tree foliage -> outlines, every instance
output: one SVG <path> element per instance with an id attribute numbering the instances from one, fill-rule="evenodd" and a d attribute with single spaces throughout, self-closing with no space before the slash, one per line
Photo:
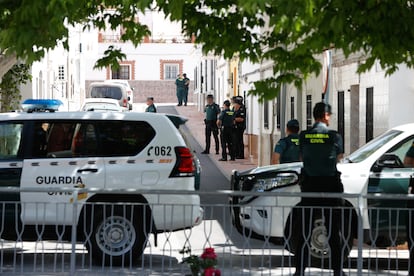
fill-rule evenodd
<path id="1" fill-rule="evenodd" d="M 335 48 L 341 50 L 347 56 L 353 53 L 359 53 L 363 58 L 358 71 L 363 72 L 372 67 L 377 60 L 389 75 L 397 70 L 399 64 L 406 64 L 409 68 L 414 66 L 413 50 L 414 44 L 414 20 L 413 11 L 414 1 L 406 0 L 376 0 L 354 1 L 331 0 L 146 0 L 0 0 L 0 48 L 14 53 L 31 61 L 40 59 L 45 49 L 53 48 L 58 40 L 65 41 L 68 35 L 66 25 L 78 23 L 103 28 L 108 21 L 113 29 L 121 25 L 125 31 L 121 38 L 126 41 L 130 39 L 136 46 L 149 32 L 148 28 L 133 19 L 138 11 L 149 9 L 161 10 L 173 20 L 181 22 L 185 33 L 190 36 L 194 34 L 197 42 L 203 45 L 203 50 L 230 58 L 237 53 L 242 60 L 247 59 L 253 62 L 268 60 L 274 61 L 274 77 L 256 83 L 256 88 L 251 92 L 263 98 L 272 98 L 282 83 L 293 83 L 300 87 L 304 78 L 312 74 L 319 74 L 322 65 L 315 57 L 327 49 Z M 108 62 L 114 63 L 123 56 L 118 52 L 113 55 L 109 49 L 106 59 L 97 66 L 103 66 Z M 105 7 L 111 7 L 115 12 L 109 13 Z"/>
<path id="2" fill-rule="evenodd" d="M 25 64 L 15 64 L 2 78 L 0 84 L 0 98 L 1 106 L 0 108 L 1 112 L 6 112 L 16 110 L 19 108 L 19 103 L 21 99 L 21 95 L 19 89 L 21 84 L 26 84 L 30 79 L 31 81 L 31 76 L 29 72 L 29 66 Z"/>

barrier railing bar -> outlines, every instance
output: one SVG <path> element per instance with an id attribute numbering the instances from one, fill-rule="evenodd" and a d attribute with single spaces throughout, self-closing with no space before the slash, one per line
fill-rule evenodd
<path id="1" fill-rule="evenodd" d="M 280 192 L 270 191 L 260 192 L 244 191 L 222 190 L 205 191 L 197 190 L 199 191 L 181 190 L 159 190 L 137 189 L 126 189 L 104 188 L 82 188 L 60 187 L 49 187 L 45 188 L 31 187 L 13 187 L 0 187 L 0 193 L 32 192 L 34 193 L 41 192 L 64 192 L 91 193 L 114 194 L 152 194 L 161 195 L 165 194 L 172 195 L 212 195 L 243 196 L 286 197 L 306 197 L 338 198 L 339 197 L 349 199 L 356 199 L 361 196 L 367 199 L 382 199 L 405 200 L 414 200 L 414 194 L 392 194 L 370 193 L 366 194 L 354 193 L 332 193 L 298 192 Z"/>
<path id="2" fill-rule="evenodd" d="M 363 265 L 363 238 L 364 240 L 363 233 L 363 217 L 364 207 L 362 194 L 358 199 L 358 208 L 357 212 L 358 224 L 358 231 L 357 235 L 358 239 L 357 245 L 358 243 L 357 263 L 357 267 L 358 275 L 362 275 Z"/>
<path id="3" fill-rule="evenodd" d="M 76 271 L 76 252 L 77 232 L 77 226 L 76 228 L 77 222 L 77 216 L 78 196 L 78 192 L 75 188 L 75 190 L 73 193 L 73 206 L 72 219 L 71 240 L 71 246 L 70 267 L 70 275 L 75 275 Z"/>

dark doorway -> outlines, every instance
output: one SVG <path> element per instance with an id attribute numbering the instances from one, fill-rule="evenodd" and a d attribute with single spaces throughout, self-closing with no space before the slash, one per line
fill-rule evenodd
<path id="1" fill-rule="evenodd" d="M 343 140 L 343 144 L 345 144 L 345 106 L 344 91 L 338 91 L 338 105 L 337 109 L 338 123 L 338 133 L 342 136 Z"/>
<path id="2" fill-rule="evenodd" d="M 373 139 L 374 123 L 374 112 L 373 95 L 373 91 L 374 93 L 373 87 L 371 87 L 366 89 L 366 142 L 368 142 Z"/>

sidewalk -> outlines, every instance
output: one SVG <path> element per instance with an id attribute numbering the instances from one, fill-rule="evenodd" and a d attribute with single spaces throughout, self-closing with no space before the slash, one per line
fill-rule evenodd
<path id="1" fill-rule="evenodd" d="M 186 125 L 196 140 L 201 146 L 203 149 L 205 146 L 205 136 L 204 113 L 197 110 L 197 106 L 191 104 L 187 106 L 175 106 L 177 113 L 184 117 L 188 118 Z M 255 159 L 251 160 L 246 158 L 246 159 L 236 159 L 236 161 L 218 161 L 221 157 L 221 146 L 220 148 L 220 155 L 215 154 L 214 150 L 209 154 L 210 159 L 213 161 L 226 177 L 230 180 L 233 169 L 234 170 L 242 171 L 250 169 L 257 166 L 257 160 Z M 212 136 L 212 148 L 214 149 L 214 140 Z M 245 151 L 247 151 L 247 145 L 245 145 Z M 249 155 L 245 154 L 246 157 Z"/>

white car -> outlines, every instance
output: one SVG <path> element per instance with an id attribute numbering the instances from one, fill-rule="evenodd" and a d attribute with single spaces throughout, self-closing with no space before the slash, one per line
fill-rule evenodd
<path id="1" fill-rule="evenodd" d="M 120 106 L 118 100 L 106 98 L 87 98 L 89 99 L 85 99 L 84 104 L 81 108 L 80 111 L 95 111 L 99 112 L 112 111 L 120 111 L 118 112 L 126 111 L 127 109 Z"/>
<path id="2" fill-rule="evenodd" d="M 186 120 L 182 117 L 171 115 L 127 112 L 57 112 L 55 113 L 0 113 L 0 179 L 1 187 L 16 187 L 34 189 L 40 189 L 40 192 L 28 192 L 0 193 L 1 238 L 8 240 L 53 240 L 71 239 L 71 227 L 74 223 L 77 228 L 77 238 L 84 243 L 95 261 L 102 265 L 124 265 L 137 262 L 145 247 L 149 234 L 190 228 L 201 223 L 203 214 L 199 196 L 194 194 L 155 194 L 150 191 L 160 190 L 195 191 L 199 185 L 199 165 L 178 129 Z M 99 189 L 131 189 L 148 190 L 148 193 L 135 194 L 131 192 L 120 194 L 102 191 Z M 76 196 L 71 192 L 54 191 L 53 188 L 76 188 L 97 189 L 96 191 L 81 192 Z"/>
<path id="3" fill-rule="evenodd" d="M 303 163 L 292 163 L 254 168 L 243 172 L 234 171 L 230 185 L 234 191 L 249 191 L 271 193 L 273 196 L 235 196 L 230 198 L 233 223 L 239 231 L 258 237 L 269 237 L 279 239 L 286 239 L 294 243 L 293 228 L 301 226 L 300 221 L 292 221 L 292 208 L 300 203 L 300 196 L 295 196 L 300 194 L 299 180 Z M 414 169 L 404 167 L 403 162 L 406 153 L 413 143 L 414 137 L 414 124 L 407 124 L 392 129 L 379 136 L 345 158 L 338 166 L 344 187 L 344 205 L 350 213 L 345 218 L 349 232 L 345 234 L 348 244 L 345 250 L 352 248 L 352 239 L 356 236 L 358 200 L 355 196 L 347 198 L 346 194 L 365 195 L 369 193 L 398 194 L 407 194 L 410 179 L 414 174 Z M 385 245 L 390 242 L 404 241 L 406 237 L 405 226 L 405 201 L 399 200 L 392 200 L 368 199 L 364 196 L 363 205 L 363 227 L 365 236 L 373 245 Z M 321 240 L 326 240 L 324 227 L 320 225 L 314 225 L 311 240 L 311 254 L 314 259 L 322 258 L 326 248 L 321 248 Z M 293 196 L 278 196 L 278 193 L 294 193 Z"/>
<path id="4" fill-rule="evenodd" d="M 105 80 L 105 82 L 112 83 L 122 84 L 126 89 L 129 103 L 129 110 L 132 110 L 133 106 L 134 89 L 131 87 L 128 81 L 129 80 L 117 79 L 111 79 L 109 80 Z"/>

